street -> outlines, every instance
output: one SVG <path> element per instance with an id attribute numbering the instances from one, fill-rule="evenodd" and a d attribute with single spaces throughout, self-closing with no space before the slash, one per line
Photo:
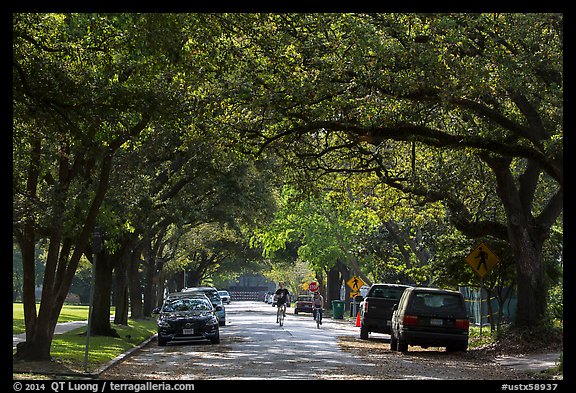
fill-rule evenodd
<path id="1" fill-rule="evenodd" d="M 477 380 L 522 379 L 525 375 L 478 357 L 472 353 L 448 353 L 442 350 L 413 348 L 406 354 L 390 351 L 388 335 L 372 334 L 370 340 L 359 340 L 358 329 L 351 321 L 324 319 L 322 327 L 318 330 L 309 313 L 293 315 L 293 309 L 288 309 L 284 326 L 280 327 L 276 322 L 276 308 L 262 302 L 243 301 L 226 305 L 227 325 L 220 328 L 221 344 L 215 344 L 203 341 L 170 343 L 164 347 L 159 347 L 155 339 L 137 352 L 100 374 L 100 379 L 165 380 L 311 380 L 315 379 L 346 380 L 374 379 Z"/>
<path id="2" fill-rule="evenodd" d="M 282 328 L 276 322 L 276 308 L 262 302 L 233 302 L 226 306 L 227 325 L 220 328 L 221 344 L 213 345 L 206 342 L 178 342 L 170 343 L 165 347 L 158 347 L 155 341 L 145 348 L 139 353 L 103 374 L 100 378 L 111 378 L 128 377 L 138 379 L 309 379 L 317 375 L 321 376 L 341 373 L 354 366 L 361 366 L 362 362 L 348 352 L 340 350 L 337 343 L 337 335 L 356 335 L 355 328 L 350 322 L 334 321 L 325 317 L 322 327 L 318 330 L 309 313 L 293 314 L 293 310 L 289 308 Z M 117 369 L 130 368 L 131 372 L 117 371 Z M 177 367 L 174 359 L 178 359 Z"/>

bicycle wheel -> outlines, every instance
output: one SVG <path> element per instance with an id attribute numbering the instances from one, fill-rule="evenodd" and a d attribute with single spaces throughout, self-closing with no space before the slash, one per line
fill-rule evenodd
<path id="1" fill-rule="evenodd" d="M 317 325 L 318 330 L 320 327 L 320 311 L 317 310 L 316 313 L 316 317 L 315 317 Z"/>
<path id="2" fill-rule="evenodd" d="M 282 326 L 283 326 L 284 320 L 284 313 L 281 311 L 280 310 L 279 317 L 279 325 Z"/>

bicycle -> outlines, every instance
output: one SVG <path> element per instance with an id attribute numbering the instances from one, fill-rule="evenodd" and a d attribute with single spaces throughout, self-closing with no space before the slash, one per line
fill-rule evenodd
<path id="1" fill-rule="evenodd" d="M 285 303 L 281 305 L 278 305 L 277 308 L 277 321 L 275 322 L 279 323 L 280 326 L 283 326 L 285 315 L 286 309 L 286 305 Z"/>
<path id="2" fill-rule="evenodd" d="M 314 319 L 316 322 L 318 330 L 319 329 L 321 324 L 322 324 L 322 308 L 320 307 L 315 307 L 314 310 Z"/>

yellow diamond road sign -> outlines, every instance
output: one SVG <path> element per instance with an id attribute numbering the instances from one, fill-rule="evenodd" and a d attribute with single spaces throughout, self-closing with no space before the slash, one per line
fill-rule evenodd
<path id="1" fill-rule="evenodd" d="M 484 242 L 482 242 L 466 257 L 466 261 L 476 273 L 482 278 L 497 264 L 500 262 L 500 258 L 492 252 Z"/>
<path id="2" fill-rule="evenodd" d="M 347 281 L 347 285 L 353 290 L 351 291 L 357 292 L 361 289 L 359 288 L 364 285 L 364 283 L 359 277 L 355 276 L 351 278 L 351 279 Z"/>

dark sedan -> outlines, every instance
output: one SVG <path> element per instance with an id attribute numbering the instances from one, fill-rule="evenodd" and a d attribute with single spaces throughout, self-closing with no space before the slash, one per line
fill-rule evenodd
<path id="1" fill-rule="evenodd" d="M 299 295 L 296 300 L 296 303 L 294 309 L 294 314 L 298 314 L 300 312 L 304 312 L 311 313 L 313 312 L 312 307 L 312 299 L 310 295 Z"/>
<path id="2" fill-rule="evenodd" d="M 159 312 L 158 321 L 158 346 L 165 346 L 168 342 L 178 340 L 182 341 L 204 339 L 216 344 L 220 342 L 219 329 L 219 323 L 215 313 L 220 306 L 214 308 L 210 300 L 203 296 L 183 293 L 179 295 L 172 295 L 166 298 L 161 310 L 154 310 Z"/>

